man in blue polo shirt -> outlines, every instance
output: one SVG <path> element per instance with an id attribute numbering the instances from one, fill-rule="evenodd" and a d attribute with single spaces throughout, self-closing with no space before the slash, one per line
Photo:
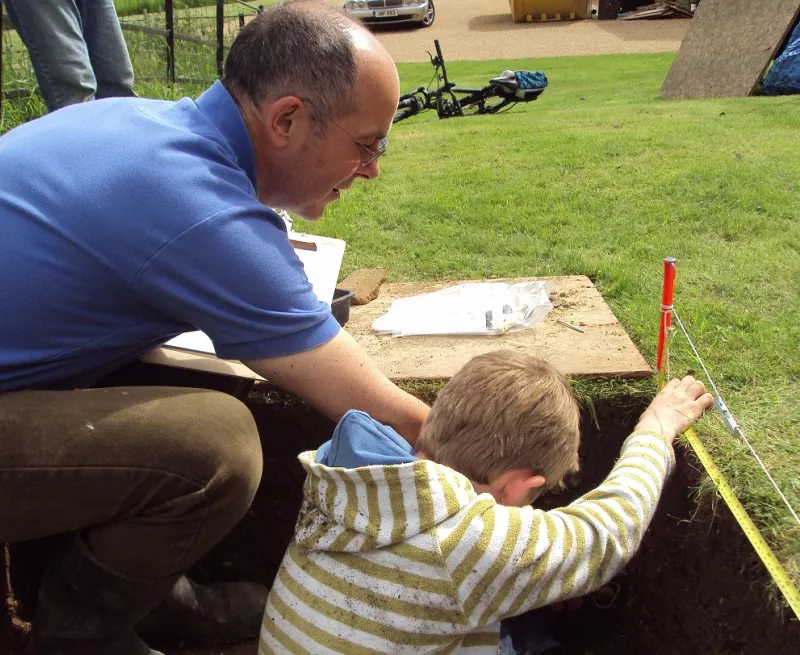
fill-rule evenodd
<path id="1" fill-rule="evenodd" d="M 215 640 L 250 638 L 258 633 L 266 590 L 248 582 L 201 588 L 183 576 L 188 567 L 225 535 L 247 510 L 260 480 L 262 459 L 258 435 L 248 409 L 232 397 L 209 391 L 159 387 L 91 388 L 100 377 L 183 331 L 199 329 L 209 334 L 220 357 L 243 360 L 252 370 L 295 393 L 334 420 L 356 407 L 413 441 L 429 409 L 386 379 L 313 293 L 280 219 L 268 206 L 280 206 L 313 221 L 356 180 L 376 178 L 398 98 L 398 78 L 390 56 L 368 31 L 320 2 L 294 2 L 265 11 L 243 29 L 230 50 L 224 77 L 195 101 L 166 102 L 140 99 L 110 99 L 69 107 L 15 129 L 0 139 L 0 497 L 14 501 L 0 503 L 0 541 L 12 542 L 71 532 L 68 548 L 52 563 L 43 582 L 29 648 L 34 654 L 152 655 L 133 628 L 145 617 L 151 628 Z"/>

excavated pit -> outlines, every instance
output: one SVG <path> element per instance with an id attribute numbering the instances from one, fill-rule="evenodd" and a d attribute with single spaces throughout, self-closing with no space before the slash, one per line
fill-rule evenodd
<path id="1" fill-rule="evenodd" d="M 655 518 L 640 549 L 622 577 L 617 598 L 586 596 L 577 607 L 543 610 L 542 615 L 567 654 L 584 655 L 626 654 L 671 655 L 678 653 L 773 655 L 800 652 L 800 624 L 770 604 L 767 588 L 770 579 L 723 503 L 692 499 L 691 490 L 699 475 L 694 460 L 679 448 L 677 469 L 667 484 Z M 303 472 L 295 457 L 299 451 L 315 448 L 330 436 L 333 424 L 301 403 L 281 395 L 271 394 L 249 404 L 261 431 L 265 456 L 263 481 L 250 512 L 234 531 L 197 565 L 193 573 L 198 580 L 251 579 L 270 585 L 293 529 L 300 502 Z M 644 407 L 643 400 L 623 396 L 594 402 L 594 414 L 584 410 L 580 482 L 572 491 L 542 500 L 547 507 L 564 504 L 599 483 L 611 469 L 621 445 Z M 11 575 L 22 618 L 30 618 L 35 608 L 35 588 L 57 539 L 13 546 Z M 152 644 L 169 655 L 253 655 L 256 651 L 256 643 L 208 648 L 185 643 L 164 641 Z M 0 654 L 23 653 L 24 641 L 6 619 L 0 628 Z"/>

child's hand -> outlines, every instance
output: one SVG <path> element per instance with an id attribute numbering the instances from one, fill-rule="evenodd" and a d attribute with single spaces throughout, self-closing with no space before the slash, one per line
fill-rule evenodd
<path id="1" fill-rule="evenodd" d="M 709 393 L 705 393 L 705 387 L 702 381 L 696 380 L 691 376 L 686 376 L 681 381 L 672 378 L 653 400 L 650 405 L 641 416 L 635 430 L 650 430 L 660 433 L 672 443 L 677 435 L 684 431 L 701 416 L 704 411 L 713 404 L 713 396 Z"/>

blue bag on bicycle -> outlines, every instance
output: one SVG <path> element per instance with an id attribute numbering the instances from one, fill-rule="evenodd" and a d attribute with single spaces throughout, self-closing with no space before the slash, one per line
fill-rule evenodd
<path id="1" fill-rule="evenodd" d="M 497 89 L 506 100 L 512 102 L 528 102 L 537 98 L 543 91 L 547 85 L 547 78 L 543 72 L 505 70 L 501 75 L 490 80 L 490 84 Z"/>
<path id="2" fill-rule="evenodd" d="M 548 84 L 546 76 L 543 72 L 537 71 L 515 71 L 515 75 L 519 89 L 527 90 L 528 89 L 544 89 Z"/>

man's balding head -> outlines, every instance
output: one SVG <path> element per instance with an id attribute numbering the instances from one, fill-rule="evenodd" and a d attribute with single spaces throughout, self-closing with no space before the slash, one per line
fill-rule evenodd
<path id="1" fill-rule="evenodd" d="M 223 82 L 238 104 L 252 140 L 257 168 L 257 197 L 264 205 L 283 208 L 309 220 L 321 218 L 328 204 L 337 200 L 356 180 L 377 178 L 380 166 L 374 155 L 391 128 L 398 102 L 399 86 L 396 68 L 388 52 L 370 32 L 337 9 L 313 0 L 297 0 L 266 10 L 244 28 L 234 42 L 228 57 Z"/>
<path id="2" fill-rule="evenodd" d="M 362 25 L 339 10 L 316 0 L 295 0 L 267 9 L 258 15 L 239 32 L 228 54 L 223 82 L 239 104 L 257 105 L 284 96 L 294 96 L 308 99 L 324 115 L 336 117 L 348 114 L 354 109 L 354 90 L 359 79 L 376 74 L 386 75 L 391 69 L 390 77 L 396 82 L 396 70 L 389 54 L 376 38 Z"/>

